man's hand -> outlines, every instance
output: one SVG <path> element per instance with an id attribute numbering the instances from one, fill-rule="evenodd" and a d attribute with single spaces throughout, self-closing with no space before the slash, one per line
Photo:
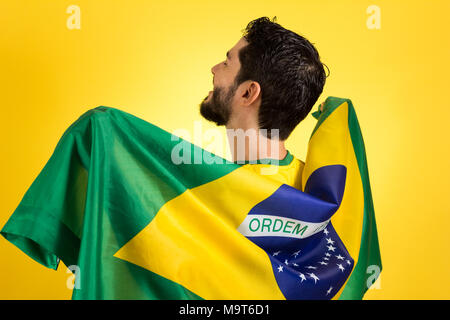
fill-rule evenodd
<path id="1" fill-rule="evenodd" d="M 325 103 L 325 101 L 321 103 L 323 104 L 320 105 L 320 111 L 323 112 L 323 107 Z"/>

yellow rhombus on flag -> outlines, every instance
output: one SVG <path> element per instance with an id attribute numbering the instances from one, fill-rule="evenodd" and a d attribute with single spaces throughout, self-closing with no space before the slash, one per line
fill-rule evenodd
<path id="1" fill-rule="evenodd" d="M 76 266 L 77 274 L 72 299 L 361 299 L 381 270 L 381 261 L 364 144 L 354 107 L 349 99 L 328 97 L 323 110 L 312 113 L 318 121 L 312 133 L 304 163 L 289 152 L 283 160 L 262 159 L 255 162 L 239 163 L 227 161 L 150 123 L 115 108 L 101 106 L 87 111 L 65 131 L 48 162 L 28 190 L 1 232 L 3 236 L 35 260 L 47 267 L 56 269 L 61 259 L 66 266 Z"/>

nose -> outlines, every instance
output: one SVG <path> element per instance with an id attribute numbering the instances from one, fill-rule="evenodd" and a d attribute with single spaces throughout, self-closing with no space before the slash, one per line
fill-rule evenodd
<path id="1" fill-rule="evenodd" d="M 218 66 L 222 64 L 220 63 L 217 64 L 211 68 L 211 72 L 212 72 L 214 76 L 216 72 Z"/>

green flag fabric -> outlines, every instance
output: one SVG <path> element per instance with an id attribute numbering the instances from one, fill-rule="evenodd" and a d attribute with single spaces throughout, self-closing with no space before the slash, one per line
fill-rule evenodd
<path id="1" fill-rule="evenodd" d="M 313 115 L 319 120 L 310 140 L 306 162 L 301 161 L 289 152 L 283 160 L 261 159 L 256 162 L 234 163 L 217 156 L 150 123 L 118 109 L 102 106 L 87 111 L 65 131 L 47 163 L 25 194 L 22 200 L 1 231 L 2 235 L 37 262 L 56 270 L 61 260 L 75 272 L 76 278 L 72 299 L 361 299 L 368 288 L 369 270 L 381 270 L 381 261 L 363 141 L 351 100 L 329 97 L 323 112 L 318 111 Z"/>

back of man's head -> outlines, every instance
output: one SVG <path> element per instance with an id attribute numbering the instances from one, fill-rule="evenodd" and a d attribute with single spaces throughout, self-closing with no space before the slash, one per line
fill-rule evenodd
<path id="1" fill-rule="evenodd" d="M 271 129 L 279 129 L 279 140 L 286 140 L 294 129 L 308 114 L 322 92 L 326 78 L 325 72 L 317 50 L 307 39 L 291 31 L 284 28 L 276 22 L 275 16 L 272 21 L 266 17 L 262 17 L 250 22 L 244 30 L 244 38 L 249 44 L 240 50 L 239 55 L 241 66 L 240 70 L 235 79 L 235 86 L 247 80 L 252 80 L 258 82 L 261 88 L 261 104 L 258 116 L 259 128 L 270 137 Z"/>

